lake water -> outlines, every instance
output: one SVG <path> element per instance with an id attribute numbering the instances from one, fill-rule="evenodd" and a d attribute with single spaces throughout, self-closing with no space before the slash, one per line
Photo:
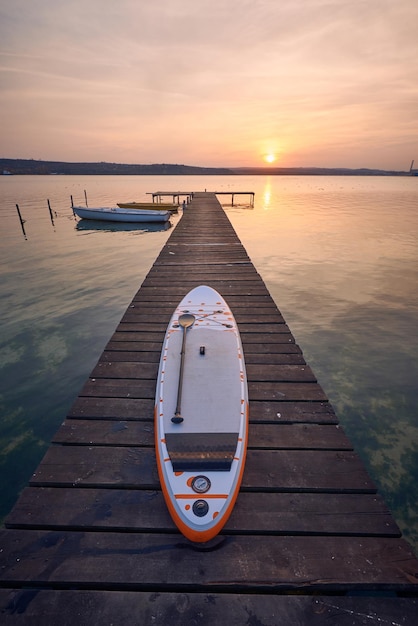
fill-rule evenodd
<path id="1" fill-rule="evenodd" d="M 255 191 L 255 207 L 245 206 L 246 198 L 235 197 L 243 205 L 225 206 L 228 216 L 336 410 L 341 423 L 367 467 L 404 534 L 418 552 L 418 177 L 207 177 L 59 176 L 0 176 L 1 247 L 0 428 L 0 518 L 6 515 L 32 474 L 127 307 L 171 232 L 165 228 L 117 230 L 104 226 L 100 229 L 80 226 L 71 212 L 70 195 L 76 204 L 84 204 L 84 189 L 90 206 L 110 206 L 122 200 L 149 200 L 148 192 L 162 190 Z M 15 206 L 18 202 L 25 225 L 24 237 Z M 50 200 L 54 221 L 50 217 L 46 199 Z M 172 218 L 173 228 L 182 215 Z"/>

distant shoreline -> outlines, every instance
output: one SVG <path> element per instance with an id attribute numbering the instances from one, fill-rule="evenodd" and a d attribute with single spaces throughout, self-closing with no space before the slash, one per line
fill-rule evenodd
<path id="1" fill-rule="evenodd" d="M 408 171 L 396 171 L 362 168 L 355 169 L 345 168 L 295 167 L 291 168 L 283 167 L 259 167 L 221 168 L 203 167 L 175 164 L 153 164 L 149 165 L 135 164 L 123 164 L 102 162 L 92 163 L 49 161 L 26 159 L 10 159 L 2 158 L 0 162 L 0 173 L 4 175 L 156 175 L 160 176 L 167 175 L 223 175 L 227 176 L 252 175 L 304 175 L 317 176 L 321 175 L 358 176 L 403 176 L 418 175 L 418 170 Z"/>

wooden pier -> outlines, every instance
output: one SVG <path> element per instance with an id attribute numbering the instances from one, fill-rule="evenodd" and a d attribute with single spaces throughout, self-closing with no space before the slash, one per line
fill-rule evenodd
<path id="1" fill-rule="evenodd" d="M 340 426 L 333 410 L 280 313 L 213 193 L 196 193 L 133 300 L 41 462 L 6 521 L 6 528 L 0 532 L 0 612 L 2 624 L 58 624 L 62 626 L 93 624 L 179 626 L 216 624 L 287 625 L 415 624 L 418 611 L 418 562 Z M 167 512 L 160 489 L 154 453 L 153 414 L 156 379 L 163 337 L 173 309 L 185 293 L 198 284 L 210 284 L 226 298 L 238 322 L 243 343 L 249 384 L 250 410 L 249 448 L 241 492 L 231 518 L 220 535 L 209 544 L 192 545 L 178 533 Z"/>
<path id="2" fill-rule="evenodd" d="M 159 191 L 155 192 L 149 192 L 148 195 L 152 195 L 153 203 L 161 203 L 165 197 L 171 197 L 173 203 L 180 203 L 181 198 L 186 199 L 188 203 L 193 198 L 194 192 L 188 191 Z M 234 206 L 235 196 L 248 196 L 250 206 L 254 206 L 255 193 L 251 191 L 237 191 L 218 191 L 210 192 L 218 196 L 231 196 L 231 205 Z"/>
<path id="3" fill-rule="evenodd" d="M 194 192 L 190 191 L 159 191 L 155 192 L 150 192 L 146 195 L 152 195 L 152 201 L 157 203 L 161 203 L 165 197 L 171 197 L 173 203 L 177 203 L 179 204 L 182 198 L 189 202 L 193 196 Z"/>

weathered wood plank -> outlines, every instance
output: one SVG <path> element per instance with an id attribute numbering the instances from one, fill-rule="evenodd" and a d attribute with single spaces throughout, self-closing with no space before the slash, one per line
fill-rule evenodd
<path id="1" fill-rule="evenodd" d="M 181 291 L 177 293 L 171 294 L 166 293 L 165 289 L 159 292 L 156 290 L 152 293 L 149 292 L 145 293 L 141 288 L 134 297 L 131 306 L 151 307 L 158 306 L 165 304 L 169 310 L 173 310 L 178 304 L 186 292 Z M 235 314 L 237 310 L 249 308 L 255 310 L 259 307 L 269 307 L 273 311 L 277 311 L 277 306 L 274 302 L 269 294 L 242 294 L 236 295 L 229 294 L 227 301 L 228 305 L 232 308 Z"/>
<path id="2" fill-rule="evenodd" d="M 99 362 L 112 363 L 116 362 L 135 363 L 140 363 L 144 362 L 149 363 L 159 363 L 161 353 L 157 350 L 151 352 L 131 351 L 125 351 L 108 349 L 103 352 L 99 358 Z"/>
<path id="3" fill-rule="evenodd" d="M 111 337 L 111 341 L 138 342 L 143 342 L 149 345 L 152 343 L 159 344 L 159 349 L 161 352 L 161 348 L 164 337 L 164 331 L 156 332 L 147 332 L 146 330 L 140 331 L 139 330 L 130 332 L 126 330 L 123 330 L 124 325 L 119 324 L 115 332 Z"/>
<path id="4" fill-rule="evenodd" d="M 282 423 L 301 423 L 336 424 L 338 420 L 329 402 L 294 402 L 278 401 L 272 402 L 260 401 L 251 401 L 250 406 L 251 421 Z M 120 419 L 124 420 L 135 419 L 150 419 L 154 409 L 154 398 L 113 398 L 87 397 L 79 396 L 68 412 L 68 417 L 74 418 L 111 419 Z"/>
<path id="5" fill-rule="evenodd" d="M 139 363 L 135 362 L 103 362 L 99 361 L 92 371 L 90 377 L 95 378 L 122 379 L 150 379 L 156 382 L 158 371 L 158 362 L 147 363 L 145 360 Z"/>
<path id="6" fill-rule="evenodd" d="M 96 420 L 66 419 L 53 438 L 53 443 L 71 445 L 154 446 L 154 424 L 150 417 L 149 421 L 117 420 Z M 277 423 L 272 424 L 250 423 L 248 448 L 307 449 L 352 450 L 352 444 L 338 425 L 298 424 L 293 425 Z"/>
<path id="7" fill-rule="evenodd" d="M 292 401 L 303 400 L 310 401 L 314 400 L 319 401 L 326 401 L 327 398 L 322 388 L 316 383 L 268 382 L 258 382 L 254 383 L 249 380 L 248 389 L 250 401 L 255 400 L 265 400 L 274 401 L 281 400 Z"/>
<path id="8" fill-rule="evenodd" d="M 144 419 L 149 420 L 153 413 L 155 404 L 154 399 L 116 398 L 98 398 L 78 397 L 68 412 L 68 417 L 74 418 L 111 419 L 121 419 L 126 420 L 135 419 Z"/>
<path id="9" fill-rule="evenodd" d="M 243 344 L 244 352 L 251 348 L 251 344 L 257 344 L 257 348 L 260 343 L 272 344 L 276 344 L 295 343 L 295 340 L 293 336 L 290 332 L 287 332 L 286 328 L 282 328 L 282 332 L 276 332 L 271 334 L 260 332 L 261 333 L 250 332 L 242 333 L 241 338 Z"/>
<path id="10" fill-rule="evenodd" d="M 247 363 L 246 361 L 246 369 L 248 382 L 306 382 L 317 382 L 314 374 L 308 365 L 277 364 Z"/>
<path id="11" fill-rule="evenodd" d="M 9 586 L 28 582 L 50 588 L 57 585 L 74 586 L 74 581 L 91 588 L 128 586 L 131 590 L 152 589 L 210 591 L 278 591 L 304 588 L 314 591 L 340 592 L 361 585 L 364 590 L 389 590 L 416 591 L 416 561 L 409 545 L 400 539 L 366 537 L 353 537 L 225 536 L 219 538 L 218 549 L 210 551 L 192 545 L 177 534 L 82 532 L 7 530 L 0 533 L 0 548 L 2 552 L 2 566 L 0 580 Z M 22 561 L 21 554 L 30 557 Z"/>
<path id="12" fill-rule="evenodd" d="M 376 492 L 375 487 L 358 456 L 350 451 L 333 451 L 250 449 L 247 454 L 247 458 L 242 485 L 243 489 L 266 491 L 274 490 L 351 492 L 364 493 Z M 31 485 L 49 486 L 80 485 L 86 487 L 111 486 L 123 486 L 127 488 L 143 488 L 158 489 L 159 485 L 154 449 L 143 447 L 112 447 L 111 455 L 107 446 L 52 446 L 47 452 L 30 481 Z"/>
<path id="13" fill-rule="evenodd" d="M 173 312 L 178 303 L 173 305 L 172 310 L 166 305 L 155 308 L 151 310 L 140 307 L 136 308 L 131 307 L 126 312 L 121 319 L 121 323 L 155 323 L 155 317 L 158 316 L 159 322 L 163 323 L 167 326 Z M 272 313 L 272 310 L 267 308 L 254 310 L 248 308 L 248 310 L 242 309 L 237 309 L 237 312 L 234 312 L 234 316 L 238 324 L 260 324 L 269 323 L 280 324 L 285 323 L 283 317 L 277 313 Z"/>
<path id="14" fill-rule="evenodd" d="M 148 363 L 158 363 L 160 359 L 161 353 L 157 348 L 155 351 L 149 352 L 145 351 L 121 350 L 121 342 L 117 342 L 114 349 L 108 346 L 100 356 L 99 362 L 114 363 L 115 361 L 129 363 L 139 363 L 143 362 Z M 291 353 L 287 352 L 262 354 L 254 352 L 250 352 L 245 355 L 245 362 L 247 366 L 247 371 L 249 365 L 261 364 L 272 365 L 307 365 L 301 353 Z"/>
<path id="15" fill-rule="evenodd" d="M 99 378 L 95 379 L 89 379 L 85 384 L 80 392 L 79 396 L 96 397 L 123 398 L 134 398 L 155 399 L 155 381 L 152 379 L 112 379 Z"/>
<path id="16" fill-rule="evenodd" d="M 248 382 L 249 400 L 290 401 L 327 401 L 326 395 L 323 390 L 317 383 L 293 382 Z M 133 398 L 155 398 L 155 379 L 115 378 L 92 378 L 87 381 L 80 392 L 80 396 L 96 397 Z"/>
<path id="17" fill-rule="evenodd" d="M 227 624 L 231 626 L 254 625 L 275 626 L 279 624 L 297 626 L 320 626 L 326 625 L 351 626 L 369 626 L 373 624 L 408 626 L 416 626 L 416 616 L 418 612 L 418 600 L 413 598 L 395 598 L 379 596 L 353 597 L 314 595 L 301 595 L 185 593 L 154 592 L 94 591 L 12 589 L 0 591 L 0 609 L 5 626 L 10 624 L 38 626 L 54 624 L 58 615 L 60 626 L 74 626 L 74 616 L 77 615 L 77 626 L 90 626 L 94 624 L 131 624 L 134 615 L 135 624 L 163 626 L 182 626 L 196 624 Z"/>
<path id="18" fill-rule="evenodd" d="M 252 280 L 257 279 L 262 280 L 259 274 L 254 266 L 250 264 L 240 265 L 230 265 L 219 262 L 215 265 L 195 264 L 191 267 L 179 266 L 175 274 L 181 278 L 191 278 L 198 280 L 207 280 L 218 279 L 221 273 L 224 280 L 229 279 L 236 280 L 237 278 L 241 280 L 249 277 Z M 158 263 L 153 266 L 152 276 L 163 278 L 171 278 L 173 274 L 172 266 Z"/>
<path id="19" fill-rule="evenodd" d="M 232 285 L 227 282 L 221 281 L 211 281 L 211 286 L 221 293 L 222 293 L 229 305 L 231 295 L 240 295 L 241 293 L 244 295 L 262 295 L 269 296 L 269 292 L 263 283 L 250 285 L 243 281 L 243 285 L 235 284 Z M 170 284 L 163 287 L 167 295 L 176 296 L 178 303 L 188 291 L 194 287 L 199 285 L 199 281 L 192 281 L 183 288 Z M 158 295 L 159 292 L 162 287 L 157 285 L 153 286 L 149 284 L 145 285 L 143 284 L 141 288 L 146 296 Z"/>
<path id="20" fill-rule="evenodd" d="M 310 367 L 306 365 L 294 365 L 286 364 L 278 365 L 257 363 L 257 364 L 248 363 L 247 366 L 247 376 L 249 381 L 254 382 L 258 381 L 289 382 L 316 382 L 316 379 Z M 158 370 L 158 363 L 149 363 L 145 361 L 138 363 L 138 362 L 100 361 L 94 368 L 91 374 L 91 378 L 137 379 L 151 379 L 156 381 Z"/>
<path id="21" fill-rule="evenodd" d="M 249 533 L 253 534 L 322 535 L 400 536 L 400 532 L 383 500 L 376 494 L 313 494 L 265 493 L 241 492 L 230 518 L 221 534 L 236 534 Z M 23 492 L 16 506 L 6 519 L 6 528 L 18 528 L 84 530 L 111 530 L 145 532 L 175 532 L 176 528 L 166 507 L 162 493 L 158 490 L 98 489 L 28 487 Z"/>
<path id="22" fill-rule="evenodd" d="M 284 423 L 288 422 L 293 423 L 311 423 L 336 424 L 338 421 L 331 404 L 323 401 L 297 401 L 289 402 L 279 400 L 273 401 L 260 401 L 252 400 L 250 403 L 250 413 L 251 421 L 273 422 Z"/>
<path id="23" fill-rule="evenodd" d="M 101 420 L 97 419 L 93 420 L 69 419 L 65 420 L 53 437 L 52 442 L 58 444 L 72 445 L 131 446 L 149 446 L 154 447 L 155 443 L 154 436 L 154 425 L 151 413 L 148 420 L 137 421 L 131 420 Z"/>
<path id="24" fill-rule="evenodd" d="M 117 350 L 126 351 L 157 351 L 160 355 L 162 346 L 164 335 L 159 336 L 155 335 L 152 342 L 148 341 L 146 333 L 137 333 L 115 332 L 110 341 L 106 346 L 106 350 L 111 351 Z M 268 341 L 264 343 L 262 342 L 252 341 L 246 344 L 245 336 L 241 336 L 246 360 L 249 354 L 302 354 L 300 347 L 294 343 L 290 334 L 286 335 L 281 334 L 275 342 Z"/>
<path id="25" fill-rule="evenodd" d="M 123 333 L 115 333 L 111 341 L 107 344 L 106 349 L 108 351 L 132 351 L 149 353 L 147 352 L 154 352 L 158 354 L 158 361 L 161 354 L 163 336 L 160 341 L 151 342 L 143 341 L 133 341 L 125 340 L 126 338 Z"/>
<path id="26" fill-rule="evenodd" d="M 255 275 L 251 278 L 239 276 L 224 276 L 222 272 L 222 277 L 218 276 L 211 279 L 211 286 L 218 291 L 233 294 L 239 293 L 242 288 L 252 292 L 264 294 L 267 292 L 267 288 L 259 276 Z M 195 277 L 190 273 L 185 273 L 182 275 L 176 272 L 170 279 L 170 286 L 174 288 L 185 290 L 186 292 L 201 283 L 201 277 L 195 275 Z M 143 288 L 161 288 L 165 289 L 167 284 L 167 276 L 160 277 L 151 272 L 145 279 L 142 285 Z"/>
<path id="27" fill-rule="evenodd" d="M 239 329 L 242 334 L 244 340 L 245 333 L 250 333 L 256 335 L 267 335 L 267 333 L 273 334 L 284 333 L 290 334 L 289 327 L 284 322 L 278 323 L 263 323 L 260 321 L 259 323 L 245 324 L 240 324 Z M 154 333 L 165 333 L 168 324 L 157 321 L 149 323 L 141 322 L 128 322 L 122 321 L 117 328 L 117 332 L 134 332 L 151 334 Z"/>

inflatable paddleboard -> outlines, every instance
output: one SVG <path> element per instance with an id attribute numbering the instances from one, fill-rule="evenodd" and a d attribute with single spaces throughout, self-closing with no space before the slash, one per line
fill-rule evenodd
<path id="1" fill-rule="evenodd" d="M 188 293 L 175 309 L 167 329 L 162 350 L 156 389 L 155 422 L 156 456 L 160 481 L 166 504 L 175 523 L 184 536 L 195 542 L 206 542 L 218 534 L 230 516 L 240 488 L 245 462 L 248 433 L 248 390 L 243 352 L 238 327 L 228 305 L 219 293 L 208 286 L 199 286 Z"/>

